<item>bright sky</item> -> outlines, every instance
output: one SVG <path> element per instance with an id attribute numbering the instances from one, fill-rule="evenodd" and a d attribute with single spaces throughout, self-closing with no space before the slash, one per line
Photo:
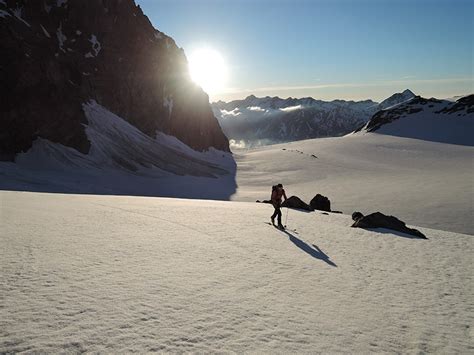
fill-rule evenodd
<path id="1" fill-rule="evenodd" d="M 259 96 L 301 97 L 310 96 L 321 99 L 371 99 L 380 100 L 407 88 L 422 96 L 442 98 L 474 92 L 473 64 L 474 40 L 474 1 L 468 0 L 136 0 L 156 28 L 174 38 L 179 47 L 183 47 L 188 57 L 195 52 L 207 47 L 219 53 L 226 64 L 226 81 L 209 97 L 212 101 L 242 98 L 252 94 Z"/>

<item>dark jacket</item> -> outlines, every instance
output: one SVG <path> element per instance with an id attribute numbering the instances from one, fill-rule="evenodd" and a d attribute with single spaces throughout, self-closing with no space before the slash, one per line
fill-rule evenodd
<path id="1" fill-rule="evenodd" d="M 285 200 L 287 199 L 285 191 L 283 188 L 276 188 L 276 189 L 272 191 L 271 200 L 274 205 L 281 205 L 282 199 L 283 196 Z"/>

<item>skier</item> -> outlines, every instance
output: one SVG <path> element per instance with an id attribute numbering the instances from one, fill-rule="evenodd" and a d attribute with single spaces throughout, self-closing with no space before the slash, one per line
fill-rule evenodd
<path id="1" fill-rule="evenodd" d="M 282 214 L 281 209 L 280 210 L 283 196 L 286 202 L 287 198 L 284 188 L 283 190 L 283 184 L 279 184 L 272 187 L 271 201 L 273 206 L 275 210 L 272 216 L 271 217 L 271 221 L 274 226 L 275 224 L 275 217 L 278 217 L 278 228 L 283 229 L 285 229 L 284 228 L 281 221 Z"/>

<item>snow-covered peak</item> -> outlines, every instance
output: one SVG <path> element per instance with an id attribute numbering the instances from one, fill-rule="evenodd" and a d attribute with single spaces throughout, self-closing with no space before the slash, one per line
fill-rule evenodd
<path id="1" fill-rule="evenodd" d="M 410 100 L 416 96 L 411 90 L 407 89 L 400 93 L 396 93 L 381 102 L 378 106 L 380 110 L 382 110 L 387 109 L 396 105 L 406 102 Z"/>
<path id="2" fill-rule="evenodd" d="M 454 102 L 447 100 L 440 100 L 433 98 L 427 99 L 417 96 L 399 104 L 378 112 L 371 118 L 367 124 L 356 131 L 363 133 L 374 132 L 382 134 L 426 140 L 447 143 L 474 146 L 474 95 L 468 95 Z"/>

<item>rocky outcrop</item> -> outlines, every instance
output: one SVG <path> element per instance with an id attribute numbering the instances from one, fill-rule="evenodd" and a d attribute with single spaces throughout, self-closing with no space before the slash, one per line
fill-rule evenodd
<path id="1" fill-rule="evenodd" d="M 196 150 L 205 150 L 211 147 L 228 151 L 228 142 L 211 110 L 207 95 L 190 80 L 186 58 L 182 49 L 177 47 L 173 39 L 153 28 L 150 22 L 133 0 L 101 0 L 94 1 L 72 0 L 53 1 L 3 0 L 0 4 L 0 73 L 2 106 L 0 104 L 0 160 L 12 160 L 17 152 L 28 150 L 36 138 L 41 137 L 76 149 L 84 153 L 88 152 L 90 145 L 83 129 L 87 122 L 81 105 L 92 99 L 112 112 L 125 119 L 144 133 L 152 137 L 159 131 L 176 137 Z"/>
<path id="2" fill-rule="evenodd" d="M 378 212 L 373 213 L 366 216 L 359 212 L 355 212 L 351 215 L 354 222 L 351 227 L 368 228 L 384 228 L 393 230 L 401 232 L 407 234 L 412 235 L 418 238 L 427 239 L 425 235 L 416 229 L 408 228 L 404 222 L 393 216 L 387 216 L 382 213 Z"/>
<path id="3" fill-rule="evenodd" d="M 329 212 L 331 212 L 330 200 L 325 196 L 318 194 L 310 201 L 310 205 L 313 209 L 318 210 Z"/>
<path id="4" fill-rule="evenodd" d="M 309 211 L 313 211 L 313 208 L 309 205 L 307 204 L 298 197 L 296 196 L 291 196 L 281 204 L 281 207 L 295 208 Z"/>
<path id="5" fill-rule="evenodd" d="M 419 105 L 436 104 L 441 102 L 436 99 L 427 99 L 417 96 L 408 102 L 410 103 L 403 104 L 390 109 L 380 111 L 375 114 L 366 125 L 365 130 L 368 132 L 372 132 L 377 130 L 384 125 L 391 122 L 396 120 L 405 115 L 408 115 L 422 111 L 424 109 Z"/>
<path id="6" fill-rule="evenodd" d="M 468 95 L 455 100 L 442 100 L 434 98 L 425 98 L 417 96 L 403 103 L 378 112 L 364 125 L 354 132 L 354 134 L 364 134 L 370 132 L 408 138 L 418 139 L 436 142 L 454 144 L 474 146 L 474 136 L 472 133 L 474 130 L 474 95 Z"/>
<path id="7" fill-rule="evenodd" d="M 445 113 L 452 114 L 454 113 L 461 114 L 464 112 L 468 114 L 470 114 L 474 113 L 474 94 L 473 94 L 460 98 L 454 103 L 436 112 L 437 113 Z"/>

